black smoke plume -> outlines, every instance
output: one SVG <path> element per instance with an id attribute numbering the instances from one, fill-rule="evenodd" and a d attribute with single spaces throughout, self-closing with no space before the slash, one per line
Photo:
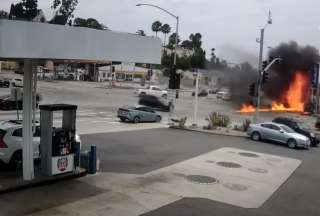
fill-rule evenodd
<path id="1" fill-rule="evenodd" d="M 283 93 L 287 91 L 294 78 L 295 73 L 298 71 L 303 72 L 311 78 L 311 72 L 313 68 L 315 63 L 319 62 L 319 54 L 318 50 L 314 47 L 310 46 L 300 46 L 295 42 L 291 42 L 287 43 L 282 43 L 277 47 L 270 49 L 269 57 L 280 57 L 281 61 L 273 66 L 272 67 L 270 73 L 270 80 L 263 87 L 264 95 L 272 100 L 280 101 Z M 305 96 L 307 98 L 307 91 Z"/>

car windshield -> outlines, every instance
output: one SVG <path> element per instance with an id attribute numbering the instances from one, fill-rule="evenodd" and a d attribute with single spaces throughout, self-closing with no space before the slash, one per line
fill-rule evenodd
<path id="1" fill-rule="evenodd" d="M 299 128 L 303 129 L 304 130 L 308 130 L 306 131 L 310 130 L 310 128 L 307 124 L 300 122 L 298 124 Z"/>
<path id="2" fill-rule="evenodd" d="M 281 126 L 280 126 L 282 130 L 283 130 L 288 133 L 294 133 L 296 132 L 287 126 L 283 125 Z"/>

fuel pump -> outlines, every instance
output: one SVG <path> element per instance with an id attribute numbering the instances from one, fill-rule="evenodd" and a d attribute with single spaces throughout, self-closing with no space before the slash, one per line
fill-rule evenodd
<path id="1" fill-rule="evenodd" d="M 76 153 L 76 113 L 77 107 L 76 105 L 60 104 L 53 104 L 51 105 L 43 105 L 39 106 L 40 110 L 40 117 L 41 137 L 40 141 L 41 155 L 41 167 L 43 174 L 50 176 L 75 171 L 75 164 L 74 164 Z M 53 113 L 58 111 L 62 111 L 62 125 L 57 127 L 53 126 Z"/>

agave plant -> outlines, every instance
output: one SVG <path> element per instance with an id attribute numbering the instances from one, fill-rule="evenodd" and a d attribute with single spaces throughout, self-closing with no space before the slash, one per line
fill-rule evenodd
<path id="1" fill-rule="evenodd" d="M 221 114 L 217 112 L 212 112 L 206 119 L 208 122 L 208 126 L 205 128 L 210 129 L 215 129 L 217 127 L 228 127 L 230 124 L 230 120 L 229 116 Z"/>

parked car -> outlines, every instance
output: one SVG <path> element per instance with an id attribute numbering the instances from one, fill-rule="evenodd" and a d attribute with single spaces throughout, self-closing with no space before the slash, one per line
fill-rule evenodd
<path id="1" fill-rule="evenodd" d="M 144 106 L 131 106 L 133 107 L 124 108 L 126 107 L 120 108 L 118 110 L 118 117 L 122 122 L 129 121 L 134 123 L 145 122 L 160 122 L 162 118 L 161 117 L 160 115 L 155 112 L 152 108 Z"/>
<path id="2" fill-rule="evenodd" d="M 1 77 L 0 80 L 0 87 L 2 87 L 9 88 L 10 86 L 10 82 L 8 78 Z"/>
<path id="3" fill-rule="evenodd" d="M 208 93 L 209 91 L 209 94 L 216 94 L 218 91 L 218 89 L 209 89 Z"/>
<path id="4" fill-rule="evenodd" d="M 255 124 L 250 124 L 249 129 L 248 127 L 247 133 L 251 138 L 252 139 L 256 141 L 263 140 L 269 140 L 278 142 L 286 145 L 290 148 L 302 147 L 307 149 L 310 147 L 311 143 L 309 138 L 296 132 L 287 126 L 282 124 L 279 124 L 271 122 L 265 122 L 267 123 Z"/>
<path id="5" fill-rule="evenodd" d="M 157 110 L 159 111 L 170 112 L 170 109 L 174 108 L 172 106 L 172 102 L 166 100 L 162 98 L 151 95 L 141 95 L 138 103 L 141 105 L 147 106 Z"/>
<path id="6" fill-rule="evenodd" d="M 204 89 L 200 90 L 198 93 L 198 97 L 204 97 L 208 96 L 208 91 Z M 192 92 L 192 96 L 195 96 L 195 92 Z"/>
<path id="7" fill-rule="evenodd" d="M 167 98 L 168 92 L 169 91 L 163 90 L 160 88 L 156 86 L 151 86 L 148 88 L 144 88 L 135 90 L 134 93 L 135 94 L 139 96 L 148 95 L 158 96 L 160 97 Z"/>
<path id="8" fill-rule="evenodd" d="M 311 145 L 316 146 L 318 145 L 320 141 L 316 138 L 314 133 L 312 133 L 310 127 L 307 125 L 292 118 L 280 117 L 273 119 L 273 122 L 280 124 L 283 124 L 289 127 L 295 131 L 296 132 L 305 136 L 309 138 L 311 142 Z"/>
<path id="9" fill-rule="evenodd" d="M 6 121 L 0 122 L 0 161 L 5 164 L 12 166 L 14 168 L 20 168 L 22 163 L 22 150 L 23 146 L 22 135 L 22 121 L 16 120 Z M 40 125 L 37 121 L 36 125 L 33 140 L 34 159 L 40 159 Z M 80 135 L 76 135 L 76 142 L 79 142 L 81 146 L 81 140 L 79 136 Z"/>
<path id="10" fill-rule="evenodd" d="M 7 95 L 0 97 L 0 110 L 14 110 L 19 109 L 17 110 L 22 110 L 23 106 L 23 101 L 21 100 L 16 101 L 16 100 L 11 97 L 10 95 Z M 41 97 L 39 96 L 41 95 L 37 95 L 36 100 L 37 100 L 36 105 L 37 108 Z"/>
<path id="11" fill-rule="evenodd" d="M 219 90 L 216 94 L 217 99 L 230 100 L 231 98 L 231 93 L 229 89 L 223 89 Z"/>
<path id="12" fill-rule="evenodd" d="M 23 82 L 22 78 L 13 78 L 11 81 L 11 86 L 16 87 L 23 87 Z"/>

